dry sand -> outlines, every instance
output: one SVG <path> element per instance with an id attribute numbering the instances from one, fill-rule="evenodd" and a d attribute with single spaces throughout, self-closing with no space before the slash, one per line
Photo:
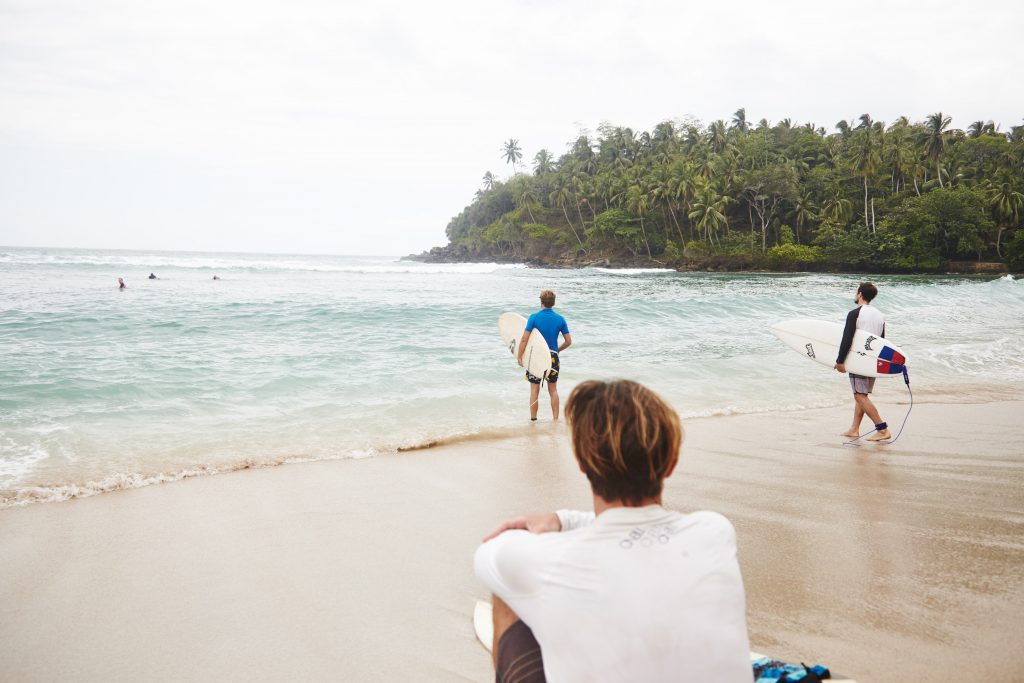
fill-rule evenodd
<path id="1" fill-rule="evenodd" d="M 590 506 L 586 482 L 574 467 L 562 427 L 540 423 L 527 436 L 494 442 L 471 442 L 364 460 L 307 463 L 207 477 L 61 503 L 38 504 L 0 511 L 0 679 L 13 681 L 214 680 L 486 681 L 492 678 L 488 655 L 474 640 L 470 621 L 473 601 L 486 596 L 471 574 L 471 555 L 481 536 L 502 518 L 521 512 Z M 918 404 L 902 441 L 892 446 L 844 447 L 835 435 L 848 424 L 848 408 L 689 420 L 682 466 L 666 487 L 666 505 L 682 510 L 717 509 L 737 526 L 752 646 L 780 657 L 826 663 L 865 682 L 962 679 L 1010 681 L 1024 678 L 1024 402 L 988 404 Z M 886 408 L 890 419 L 902 414 L 905 405 Z"/>

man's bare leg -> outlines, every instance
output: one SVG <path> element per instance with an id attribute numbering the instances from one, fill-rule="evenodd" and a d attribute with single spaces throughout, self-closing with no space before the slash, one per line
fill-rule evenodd
<path id="1" fill-rule="evenodd" d="M 531 420 L 537 420 L 540 386 L 541 385 L 532 383 L 530 385 L 530 414 Z"/>
<path id="2" fill-rule="evenodd" d="M 496 595 L 492 595 L 492 611 L 493 639 L 491 651 L 492 657 L 492 663 L 496 667 L 497 660 L 498 646 L 502 636 L 519 618 L 512 609 Z"/>
<path id="3" fill-rule="evenodd" d="M 866 394 L 855 394 L 855 399 L 858 405 L 875 425 L 879 424 L 883 422 L 877 409 Z M 879 431 L 865 440 L 871 441 L 883 441 L 892 439 L 888 428 L 879 430 Z"/>
<path id="4" fill-rule="evenodd" d="M 548 385 L 548 392 L 550 397 L 553 420 L 557 421 L 559 417 L 559 410 L 560 402 L 557 390 L 557 384 L 549 382 Z"/>
<path id="5" fill-rule="evenodd" d="M 858 395 L 854 394 L 855 404 L 853 422 L 851 427 L 848 431 L 841 434 L 842 436 L 850 438 L 858 438 L 860 426 L 865 413 L 859 401 L 855 400 Z"/>

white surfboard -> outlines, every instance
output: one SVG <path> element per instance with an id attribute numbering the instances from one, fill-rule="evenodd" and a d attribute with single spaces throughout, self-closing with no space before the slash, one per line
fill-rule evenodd
<path id="1" fill-rule="evenodd" d="M 845 326 L 836 322 L 808 319 L 782 321 L 770 327 L 770 331 L 788 346 L 802 355 L 830 368 L 834 366 Z M 884 338 L 870 334 L 863 330 L 856 330 L 851 347 L 844 364 L 847 372 L 868 377 L 889 377 L 901 375 L 906 364 L 906 357 L 902 350 Z"/>
<path id="2" fill-rule="evenodd" d="M 488 652 L 492 652 L 493 642 L 493 630 L 492 607 L 490 603 L 482 601 L 476 601 L 474 610 L 473 619 L 474 629 L 478 639 Z"/>
<path id="3" fill-rule="evenodd" d="M 492 652 L 493 642 L 493 630 L 492 605 L 484 601 L 476 601 L 473 616 L 473 624 L 477 638 L 488 652 Z M 838 683 L 856 683 L 852 680 L 832 674 L 831 681 Z M 751 663 L 756 662 L 766 656 L 754 652 L 750 652 Z"/>
<path id="4" fill-rule="evenodd" d="M 531 333 L 523 355 L 523 367 L 534 376 L 544 380 L 551 369 L 551 359 L 549 347 L 538 329 L 533 329 Z M 499 316 L 498 325 L 500 337 L 515 359 L 518 353 L 518 346 L 525 330 L 527 319 L 518 313 L 507 312 Z"/>

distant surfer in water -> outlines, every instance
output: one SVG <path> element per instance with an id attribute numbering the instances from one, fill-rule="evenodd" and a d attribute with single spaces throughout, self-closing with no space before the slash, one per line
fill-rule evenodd
<path id="1" fill-rule="evenodd" d="M 152 273 L 148 276 L 148 279 L 153 280 L 158 279 L 155 273 L 150 272 Z"/>
<path id="2" fill-rule="evenodd" d="M 737 557 L 735 528 L 724 516 L 707 510 L 683 514 L 662 506 L 663 483 L 678 465 L 684 430 L 674 409 L 652 391 L 632 381 L 591 381 L 577 385 L 568 398 L 566 412 L 576 464 L 589 481 L 594 511 L 566 510 L 509 519 L 489 534 L 474 555 L 475 576 L 493 593 L 493 652 L 497 681 L 528 683 L 551 681 L 714 681 L 718 683 L 749 683 L 752 679 L 743 584 Z"/>
<path id="3" fill-rule="evenodd" d="M 853 337 L 857 329 L 862 329 L 873 335 L 885 337 L 885 319 L 883 314 L 869 304 L 877 296 L 877 289 L 870 281 L 859 284 L 855 297 L 855 302 L 859 306 L 847 314 L 845 327 L 835 366 L 837 372 L 846 373 L 845 362 L 852 345 Z M 892 439 L 887 425 L 868 396 L 873 389 L 875 378 L 862 376 L 850 373 L 849 378 L 853 390 L 855 403 L 853 423 L 850 430 L 841 435 L 852 439 L 859 436 L 860 425 L 865 414 L 871 419 L 875 426 L 876 433 L 866 439 L 870 441 L 886 441 Z"/>
<path id="4" fill-rule="evenodd" d="M 555 302 L 555 292 L 545 289 L 540 295 L 542 309 L 528 317 L 524 333 L 520 341 L 517 357 L 520 366 L 523 366 L 523 357 L 532 329 L 538 329 L 548 345 L 551 355 L 551 370 L 547 377 L 548 391 L 550 397 L 553 420 L 559 420 L 559 398 L 557 390 L 557 384 L 560 367 L 559 354 L 573 343 L 565 318 L 553 310 Z M 527 372 L 526 376 L 530 384 L 530 414 L 533 421 L 537 419 L 539 397 L 542 378 L 538 378 Z M 558 344 L 559 333 L 562 335 L 562 345 Z"/>
<path id="5" fill-rule="evenodd" d="M 119 285 L 119 289 L 122 290 L 126 289 L 126 285 L 123 279 L 124 278 L 119 277 L 118 279 Z"/>

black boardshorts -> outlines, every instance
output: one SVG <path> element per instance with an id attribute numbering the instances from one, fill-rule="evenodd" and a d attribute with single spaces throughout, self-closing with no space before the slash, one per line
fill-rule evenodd
<path id="1" fill-rule="evenodd" d="M 559 356 L 557 352 L 551 350 L 551 369 L 547 376 L 548 383 L 553 384 L 557 383 L 560 366 Z M 535 376 L 528 372 L 526 374 L 526 379 L 533 384 L 541 384 L 542 379 Z"/>

